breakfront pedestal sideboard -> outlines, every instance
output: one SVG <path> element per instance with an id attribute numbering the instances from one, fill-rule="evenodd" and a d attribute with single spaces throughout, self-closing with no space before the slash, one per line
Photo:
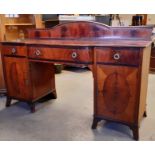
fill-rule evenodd
<path id="1" fill-rule="evenodd" d="M 138 140 L 138 131 L 141 119 L 146 115 L 146 100 L 148 77 L 149 65 L 151 46 L 151 39 L 152 27 L 110 27 L 103 24 L 92 22 L 81 21 L 77 22 L 72 22 L 58 25 L 50 29 L 33 29 L 29 30 L 29 39 L 22 41 L 6 42 L 2 42 L 2 56 L 5 80 L 8 92 L 6 106 L 10 106 L 11 102 L 11 99 L 16 99 L 20 101 L 26 101 L 30 106 L 32 112 L 35 112 L 35 101 L 47 95 L 52 98 L 56 98 L 55 79 L 53 64 L 55 63 L 70 64 L 83 64 L 88 66 L 92 70 L 94 82 L 94 112 L 92 129 L 96 128 L 99 121 L 104 120 L 119 122 L 127 125 L 132 129 L 133 133 L 134 139 Z"/>

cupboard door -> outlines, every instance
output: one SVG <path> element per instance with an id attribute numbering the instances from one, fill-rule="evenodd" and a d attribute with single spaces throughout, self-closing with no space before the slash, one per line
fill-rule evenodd
<path id="1" fill-rule="evenodd" d="M 11 97 L 19 99 L 28 100 L 30 97 L 30 89 L 29 73 L 28 64 L 26 58 L 22 58 L 8 57 L 4 57 L 5 71 L 5 75 L 7 86 L 8 95 Z"/>
<path id="2" fill-rule="evenodd" d="M 137 84 L 138 86 L 138 68 L 133 67 L 115 66 L 102 65 L 98 65 L 97 68 L 97 99 L 96 112 L 97 116 L 99 116 L 111 119 L 118 121 L 122 121 L 125 123 L 133 123 L 134 121 L 135 112 L 137 101 L 138 92 L 137 94 L 138 89 Z"/>

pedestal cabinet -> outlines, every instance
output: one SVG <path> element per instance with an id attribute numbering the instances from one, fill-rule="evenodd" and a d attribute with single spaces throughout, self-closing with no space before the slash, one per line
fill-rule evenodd
<path id="1" fill-rule="evenodd" d="M 11 43 L 11 45 L 8 44 L 7 46 L 3 47 L 4 56 L 3 57 L 3 62 L 5 69 L 5 78 L 7 86 L 7 99 L 6 106 L 10 106 L 11 102 L 11 99 L 17 99 L 22 101 L 26 101 L 30 106 L 31 107 L 31 111 L 34 112 L 35 108 L 34 103 L 39 99 L 45 96 L 51 96 L 51 98 L 56 98 L 55 81 L 54 66 L 53 64 L 45 63 L 33 62 L 29 62 L 27 57 L 26 56 L 27 52 L 27 48 L 24 46 L 14 45 L 14 47 Z"/>
<path id="2" fill-rule="evenodd" d="M 139 124 L 143 116 L 146 116 L 146 99 L 147 85 L 149 66 L 149 62 L 151 46 L 144 50 L 141 48 L 126 48 L 122 47 L 118 48 L 119 47 L 107 48 L 95 48 L 96 56 L 96 77 L 95 81 L 97 81 L 95 87 L 96 103 L 94 106 L 95 111 L 94 112 L 94 120 L 92 126 L 94 130 L 97 126 L 98 122 L 103 119 L 111 121 L 115 121 L 120 122 L 129 126 L 133 131 L 134 138 L 138 140 L 138 132 Z"/>

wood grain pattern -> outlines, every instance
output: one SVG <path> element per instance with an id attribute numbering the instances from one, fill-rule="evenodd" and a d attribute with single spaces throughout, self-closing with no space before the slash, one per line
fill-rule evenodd
<path id="1" fill-rule="evenodd" d="M 7 79 L 7 88 L 8 94 L 9 96 L 24 99 L 29 100 L 31 96 L 30 95 L 30 85 L 28 69 L 28 64 L 25 58 L 6 57 L 5 58 L 4 56 L 5 70 L 5 76 Z"/>
<path id="2" fill-rule="evenodd" d="M 60 61 L 76 62 L 91 63 L 92 61 L 92 59 L 89 52 L 89 48 L 85 47 L 86 48 L 64 48 L 66 47 L 60 48 L 61 47 L 57 48 L 43 48 L 32 46 L 33 47 L 29 47 L 28 50 L 29 51 L 28 54 L 29 58 L 44 59 L 56 60 L 57 62 Z M 38 50 L 39 54 L 37 54 L 37 52 Z"/>
<path id="3" fill-rule="evenodd" d="M 138 70 L 137 68 L 127 67 L 102 65 L 98 65 L 97 68 L 97 86 L 98 90 L 97 105 L 97 115 L 101 116 L 105 116 L 115 120 L 122 121 L 128 123 L 134 123 L 135 121 L 134 115 L 134 111 L 136 103 L 137 91 L 138 91 L 137 86 L 138 82 L 137 73 L 138 75 Z"/>
<path id="4" fill-rule="evenodd" d="M 56 91 L 55 84 L 55 76 L 54 65 L 49 63 L 44 63 L 34 62 L 32 63 L 31 61 L 30 66 L 30 73 L 32 84 L 32 90 L 30 90 L 32 93 L 33 94 L 32 99 L 33 101 L 45 96 L 50 93 Z"/>
<path id="5" fill-rule="evenodd" d="M 107 110 L 115 115 L 121 113 L 125 111 L 128 105 L 130 96 L 130 91 L 129 84 L 123 74 L 121 74 L 117 72 L 112 72 L 114 73 L 109 74 L 105 80 L 103 87 L 103 95 L 105 103 Z"/>
<path id="6" fill-rule="evenodd" d="M 33 29 L 29 30 L 29 38 L 33 39 L 38 38 L 65 38 L 67 39 L 72 38 L 76 39 L 87 38 L 92 38 L 106 37 L 111 37 L 116 36 L 114 37 L 118 39 L 123 38 L 132 38 L 132 39 L 136 38 L 140 38 L 146 40 L 150 40 L 152 32 L 152 27 L 147 27 L 143 26 L 139 27 L 140 26 L 128 27 L 111 27 L 101 23 L 86 21 L 78 21 L 74 22 L 69 22 L 61 24 L 58 25 L 50 29 Z"/>
<path id="7" fill-rule="evenodd" d="M 148 46 L 151 45 L 152 41 L 136 40 L 129 40 L 123 39 L 125 40 L 119 39 L 121 40 L 115 39 L 109 39 L 104 38 L 100 39 L 80 39 L 75 40 L 65 39 L 67 40 L 61 39 L 63 40 L 59 39 L 46 39 L 42 40 L 38 39 L 34 39 L 30 40 L 28 39 L 24 41 L 14 42 L 15 41 L 9 42 L 2 42 L 2 45 L 14 45 L 12 46 L 20 45 L 24 45 L 46 46 L 52 47 L 53 46 L 66 47 L 64 46 L 71 47 L 90 47 L 143 47 L 143 48 Z"/>
<path id="8" fill-rule="evenodd" d="M 95 50 L 96 50 L 98 54 L 97 57 L 97 62 L 99 63 L 103 63 L 101 62 L 105 63 L 120 64 L 135 65 L 139 65 L 140 58 L 139 57 L 139 49 L 137 48 L 119 48 L 121 47 L 117 48 L 115 47 L 111 48 L 107 47 L 108 48 L 103 47 L 105 48 L 95 48 Z M 118 59 L 115 59 L 115 55 L 117 54 L 119 55 Z"/>
<path id="9" fill-rule="evenodd" d="M 2 51 L 4 55 L 17 56 L 26 56 L 27 55 L 27 51 L 25 46 L 17 46 L 11 45 L 13 46 L 9 45 L 8 46 L 4 46 L 2 47 Z"/>

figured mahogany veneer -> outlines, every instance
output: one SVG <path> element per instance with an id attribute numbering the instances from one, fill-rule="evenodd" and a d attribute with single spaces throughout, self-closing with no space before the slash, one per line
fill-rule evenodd
<path id="1" fill-rule="evenodd" d="M 9 96 L 12 97 L 16 96 L 18 98 L 25 100 L 29 100 L 30 98 L 30 93 L 26 90 L 29 90 L 30 85 L 29 80 L 28 64 L 26 58 L 19 58 L 21 59 L 14 57 L 4 57 L 5 71 L 5 77 L 7 80 L 7 88 Z"/>
<path id="2" fill-rule="evenodd" d="M 60 48 L 56 47 L 49 48 L 51 47 L 43 47 L 45 48 L 39 47 L 32 46 L 28 47 L 28 56 L 29 58 L 38 59 L 43 59 L 48 60 L 61 61 L 66 62 L 64 61 L 75 63 L 73 62 L 82 63 L 92 63 L 92 56 L 90 55 L 90 51 L 88 47 L 80 48 L 70 48 L 64 47 Z"/>
<path id="3" fill-rule="evenodd" d="M 94 115 L 92 129 L 96 129 L 98 122 L 103 119 L 122 123 L 127 125 L 132 129 L 134 138 L 137 141 L 139 137 L 139 130 L 140 122 L 145 115 L 146 117 L 146 100 L 149 64 L 151 45 L 151 39 L 152 27 L 110 27 L 100 23 L 79 21 L 80 22 L 72 22 L 58 25 L 51 29 L 32 29 L 28 31 L 29 39 L 24 41 L 14 42 L 2 42 L 2 56 L 5 80 L 8 92 L 6 106 L 10 106 L 11 102 L 11 99 L 17 99 L 21 101 L 27 101 L 31 107 L 31 111 L 35 112 L 35 106 L 34 102 L 43 97 L 48 95 L 48 98 L 56 98 L 55 80 L 53 63 L 62 63 L 66 64 L 70 63 L 75 64 L 81 64 L 88 65 L 92 70 L 94 81 Z"/>
<path id="4" fill-rule="evenodd" d="M 32 63 L 30 64 L 28 63 L 26 58 L 13 57 L 9 57 L 5 56 L 3 62 L 4 60 L 5 68 L 5 80 L 6 78 L 7 89 L 9 97 L 22 100 L 25 101 L 35 101 L 41 97 L 42 97 L 52 92 L 56 93 L 55 92 L 55 85 L 54 80 L 55 82 L 54 72 L 54 68 L 53 64 L 43 63 L 45 64 L 39 63 Z M 39 79 L 42 78 L 42 80 Z"/>
<path id="5" fill-rule="evenodd" d="M 138 26 L 130 27 L 110 27 L 101 23 L 93 22 L 88 22 L 90 21 L 84 22 L 85 21 L 80 21 L 78 22 L 72 22 L 60 24 L 56 26 L 52 29 L 32 29 L 28 31 L 28 35 L 30 39 L 39 39 L 37 38 L 45 39 L 49 38 L 64 39 L 78 39 L 87 38 L 88 40 L 96 38 L 100 38 L 104 37 L 114 39 L 126 39 L 131 40 L 136 39 L 134 40 L 140 39 L 141 41 L 146 40 L 150 40 L 151 38 L 152 31 L 152 27 Z"/>
<path id="6" fill-rule="evenodd" d="M 97 102 L 96 114 L 99 116 L 104 116 L 112 119 L 115 120 L 126 123 L 134 123 L 135 120 L 134 115 L 136 107 L 136 99 L 138 95 L 137 91 L 138 89 L 137 84 L 138 86 L 138 80 L 139 80 L 137 76 L 138 72 L 138 69 L 134 67 L 111 66 L 103 65 L 98 65 L 97 68 L 97 75 L 98 73 L 97 79 L 98 83 L 97 85 L 98 89 Z"/>
<path id="7" fill-rule="evenodd" d="M 105 63 L 121 65 L 121 64 L 124 65 L 139 65 L 140 61 L 140 49 L 136 48 L 121 48 L 115 47 L 111 48 L 107 47 L 101 47 L 99 48 L 95 48 L 96 52 L 98 53 L 97 56 L 97 62 L 101 64 L 101 63 Z"/>

